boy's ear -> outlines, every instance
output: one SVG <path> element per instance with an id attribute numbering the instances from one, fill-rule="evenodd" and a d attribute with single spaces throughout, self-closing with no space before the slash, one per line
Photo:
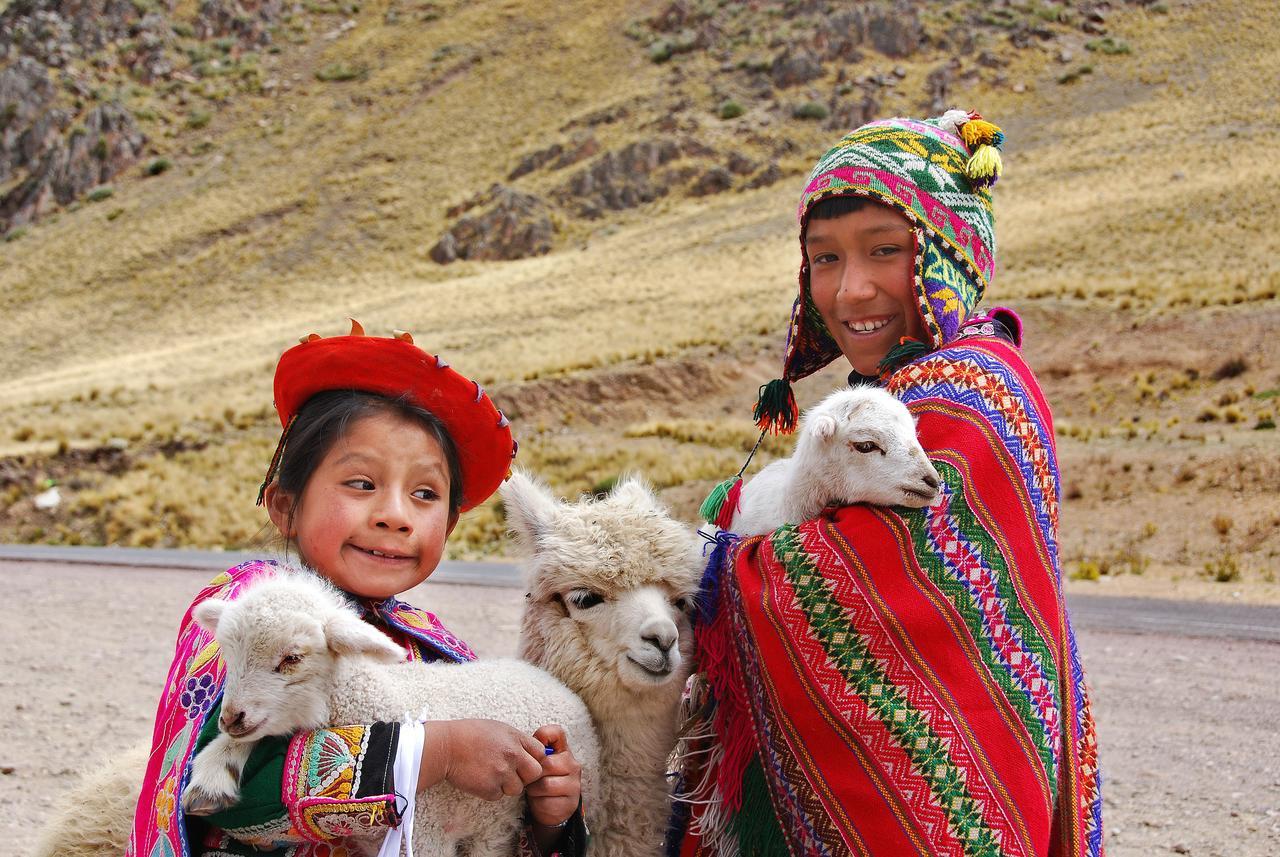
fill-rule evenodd
<path id="1" fill-rule="evenodd" d="M 218 624 L 223 613 L 228 605 L 227 601 L 216 598 L 210 598 L 199 603 L 192 609 L 192 617 L 200 627 L 211 633 L 216 633 Z"/>
<path id="2" fill-rule="evenodd" d="M 383 663 L 397 663 L 405 660 L 405 652 L 384 634 L 365 622 L 349 611 L 339 610 L 325 623 L 324 632 L 328 648 L 336 654 L 363 654 Z"/>
<path id="3" fill-rule="evenodd" d="M 291 520 L 290 520 L 294 502 L 293 496 L 281 489 L 278 482 L 272 482 L 264 491 L 264 505 L 271 521 L 284 538 L 292 538 L 294 534 Z"/>

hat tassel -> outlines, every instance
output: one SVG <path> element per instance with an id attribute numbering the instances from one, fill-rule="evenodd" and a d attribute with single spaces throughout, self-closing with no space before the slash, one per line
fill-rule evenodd
<path id="1" fill-rule="evenodd" d="M 722 530 L 728 530 L 739 507 L 739 500 L 743 485 L 743 478 L 739 475 L 721 482 L 712 490 L 699 509 L 699 514 L 704 520 Z"/>
<path id="2" fill-rule="evenodd" d="M 758 399 L 753 414 L 757 426 L 763 430 L 775 433 L 789 434 L 794 430 L 799 415 L 794 393 L 788 380 L 784 378 L 772 380 L 760 388 Z"/>

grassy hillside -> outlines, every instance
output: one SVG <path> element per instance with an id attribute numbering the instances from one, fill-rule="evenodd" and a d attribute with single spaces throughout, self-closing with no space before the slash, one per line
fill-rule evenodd
<path id="1" fill-rule="evenodd" d="M 684 515 L 755 439 L 746 418 L 756 386 L 774 373 L 798 260 L 792 213 L 803 170 L 835 133 L 747 102 L 744 117 L 723 120 L 713 55 L 653 63 L 634 25 L 664 8 L 659 3 L 379 2 L 298 17 L 283 28 L 282 50 L 262 56 L 259 91 L 172 94 L 129 86 L 123 96 L 148 117 L 153 150 L 175 165 L 161 176 L 118 180 L 110 198 L 53 215 L 0 246 L 0 307 L 7 346 L 0 354 L 2 540 L 239 546 L 264 523 L 251 500 L 277 434 L 268 391 L 275 357 L 301 334 L 339 334 L 353 315 L 373 334 L 400 327 L 484 383 L 513 416 L 525 463 L 567 493 L 598 488 L 629 467 L 649 474 Z M 1003 65 L 958 78 L 949 100 L 978 108 L 1007 130 L 1006 173 L 996 191 L 1002 259 L 992 300 L 1013 305 L 1029 319 L 1028 351 L 1057 408 L 1067 493 L 1063 542 L 1071 571 L 1084 577 L 1142 571 L 1144 580 L 1241 581 L 1274 593 L 1280 543 L 1273 422 L 1280 370 L 1270 332 L 1279 324 L 1280 240 L 1275 230 L 1280 162 L 1266 155 L 1276 131 L 1280 23 L 1264 0 L 1119 6 L 1107 16 L 1108 42 L 1067 30 L 1048 46 L 1014 52 L 989 39 Z M 426 253 L 449 224 L 446 209 L 503 180 L 526 153 L 588 129 L 606 149 L 655 135 L 664 125 L 714 151 L 774 160 L 785 178 L 769 186 L 697 198 L 681 192 L 595 221 L 555 213 L 556 249 L 536 259 L 436 265 Z M 941 59 L 935 51 L 896 61 L 871 52 L 849 77 L 896 68 L 902 83 L 879 93 L 881 113 L 921 112 L 921 83 Z M 461 526 L 452 549 L 462 555 L 501 551 L 499 510 L 491 504 Z M 65 498 L 55 512 L 34 510 L 31 497 L 52 478 Z M 520 180 L 522 189 L 551 197 L 562 176 L 543 171 Z M 835 382 L 834 370 L 802 388 L 810 399 Z"/>

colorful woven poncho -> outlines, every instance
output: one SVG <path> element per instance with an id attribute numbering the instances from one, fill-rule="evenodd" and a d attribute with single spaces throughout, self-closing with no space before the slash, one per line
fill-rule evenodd
<path id="1" fill-rule="evenodd" d="M 744 855 L 959 855 L 1084 857 L 1103 853 L 1096 741 L 1085 683 L 1062 593 L 1058 557 L 1059 479 L 1051 414 L 1037 382 L 1019 353 L 1020 325 L 1011 312 L 973 319 L 974 307 L 993 271 L 994 236 L 986 181 L 967 179 L 962 113 L 929 122 L 891 119 L 856 130 L 820 161 L 805 193 L 800 223 L 816 201 L 831 195 L 862 194 L 904 212 L 917 232 L 916 297 L 930 340 L 888 365 L 882 383 L 918 417 L 918 435 L 944 483 L 938 501 L 923 509 L 850 506 L 757 538 L 721 535 L 706 572 L 703 607 L 695 632 L 699 668 L 690 688 L 677 811 L 668 853 L 697 857 Z M 805 267 L 788 340 L 784 380 L 804 377 L 839 355 L 809 297 Z"/>

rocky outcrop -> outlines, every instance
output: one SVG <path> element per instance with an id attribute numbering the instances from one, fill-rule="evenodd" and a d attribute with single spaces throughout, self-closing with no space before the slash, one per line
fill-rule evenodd
<path id="1" fill-rule="evenodd" d="M 47 66 L 61 68 L 76 58 L 85 57 L 113 42 L 127 37 L 131 28 L 142 16 L 132 0 L 15 0 L 0 15 L 0 60 L 25 55 Z"/>
<path id="2" fill-rule="evenodd" d="M 668 190 L 667 184 L 656 179 L 658 169 L 681 156 L 681 147 L 672 139 L 633 142 L 620 150 L 608 152 L 574 175 L 557 192 L 558 198 L 577 207 L 579 215 L 590 218 L 598 217 L 606 210 L 625 210 L 650 202 L 666 194 Z"/>
<path id="3" fill-rule="evenodd" d="M 558 142 L 525 155 L 507 177 L 509 181 L 517 179 L 545 167 L 554 170 L 564 169 L 598 154 L 601 147 L 596 138 L 590 134 L 580 134 L 566 143 Z"/>
<path id="4" fill-rule="evenodd" d="M 555 231 L 546 204 L 538 197 L 496 184 L 486 193 L 466 207 L 467 211 L 488 205 L 482 213 L 460 217 L 429 252 L 430 257 L 439 264 L 447 264 L 459 259 L 482 260 L 510 260 L 545 254 L 550 251 Z"/>
<path id="5" fill-rule="evenodd" d="M 43 128 L 43 137 L 31 145 L 44 149 L 34 157 L 26 178 L 0 200 L 0 231 L 31 222 L 57 205 L 66 205 L 136 162 L 142 154 L 145 140 L 128 111 L 116 104 L 104 104 L 93 109 L 64 136 L 54 117 L 61 111 L 51 111 L 27 129 L 35 141 L 38 129 Z"/>
<path id="6" fill-rule="evenodd" d="M 249 46 L 262 46 L 270 43 L 270 27 L 281 16 L 284 5 L 282 0 L 202 0 L 196 17 L 195 30 L 197 37 L 204 39 L 233 36 L 242 44 Z"/>

